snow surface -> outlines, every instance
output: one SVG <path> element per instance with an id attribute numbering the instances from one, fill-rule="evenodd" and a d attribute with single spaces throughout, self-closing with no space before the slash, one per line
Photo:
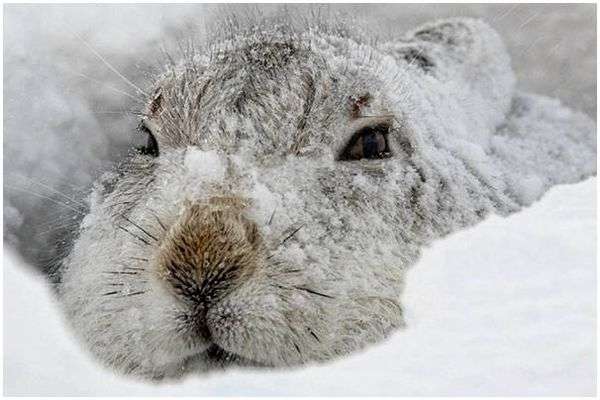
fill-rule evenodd
<path id="1" fill-rule="evenodd" d="M 457 233 L 434 244 L 409 274 L 404 302 L 407 314 L 407 328 L 396 333 L 385 343 L 332 363 L 289 371 L 231 371 L 155 385 L 123 378 L 99 367 L 77 344 L 70 331 L 64 328 L 53 298 L 41 278 L 28 274 L 15 253 L 6 252 L 4 262 L 4 393 L 10 395 L 364 395 L 594 395 L 596 391 L 596 178 L 578 184 L 555 187 L 537 204 L 508 218 L 492 217 L 474 228 Z"/>

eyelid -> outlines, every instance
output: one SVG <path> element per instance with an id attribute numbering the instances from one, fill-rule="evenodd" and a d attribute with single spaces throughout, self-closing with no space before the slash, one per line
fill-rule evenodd
<path id="1" fill-rule="evenodd" d="M 359 117 L 350 125 L 349 129 L 353 134 L 358 131 L 365 128 L 374 126 L 383 125 L 392 125 L 393 119 L 393 115 L 385 115 L 383 116 L 365 116 Z"/>

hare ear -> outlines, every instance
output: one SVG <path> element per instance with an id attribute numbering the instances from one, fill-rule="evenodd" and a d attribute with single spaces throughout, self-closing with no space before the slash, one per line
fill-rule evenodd
<path id="1" fill-rule="evenodd" d="M 432 72 L 436 65 L 434 59 L 434 55 L 429 47 L 413 42 L 399 42 L 386 46 L 387 52 L 395 58 L 396 62 L 405 63 L 408 68 L 413 67 L 421 70 L 425 72 Z"/>
<path id="2" fill-rule="evenodd" d="M 489 29 L 485 24 L 478 20 L 453 18 L 444 20 L 436 21 L 424 24 L 412 31 L 408 33 L 408 38 L 418 42 L 423 42 L 445 47 L 450 51 L 464 51 L 469 49 L 473 44 L 478 33 L 483 29 Z"/>
<path id="3" fill-rule="evenodd" d="M 411 65 L 417 66 L 427 72 L 437 69 L 444 69 L 452 65 L 457 66 L 462 64 L 471 65 L 479 63 L 484 59 L 489 59 L 490 49 L 499 49 L 503 53 L 503 46 L 496 32 L 485 23 L 479 20 L 466 18 L 452 18 L 426 23 L 409 32 L 398 40 L 386 43 L 383 49 L 391 55 L 399 62 L 404 61 Z"/>
<path id="4" fill-rule="evenodd" d="M 473 30 L 468 27 L 470 20 L 450 19 L 426 23 L 407 33 L 398 40 L 384 44 L 384 51 L 393 56 L 398 63 L 402 63 L 409 67 L 417 68 L 425 72 L 433 72 L 436 67 L 444 69 L 448 59 L 461 60 L 468 54 L 468 50 L 473 42 Z M 459 53 L 463 56 L 455 57 L 452 53 Z"/>
<path id="5" fill-rule="evenodd" d="M 394 58 L 400 68 L 414 70 L 418 67 L 423 73 L 441 81 L 457 81 L 464 90 L 464 105 L 467 110 L 472 109 L 473 99 L 479 99 L 480 104 L 486 103 L 493 112 L 504 117 L 510 106 L 510 102 L 514 92 L 515 77 L 510 64 L 510 58 L 500 37 L 490 26 L 481 20 L 466 18 L 452 18 L 423 24 L 397 40 L 383 44 L 382 51 Z M 412 78 L 418 78 L 419 71 Z M 499 123 L 498 118 L 494 118 L 495 123 Z M 460 97 L 455 98 L 458 102 Z"/>

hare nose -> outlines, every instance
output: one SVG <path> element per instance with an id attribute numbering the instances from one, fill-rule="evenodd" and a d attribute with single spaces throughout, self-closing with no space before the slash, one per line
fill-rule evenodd
<path id="1" fill-rule="evenodd" d="M 172 227 L 160 248 L 159 261 L 159 273 L 175 296 L 195 308 L 207 306 L 227 294 L 241 284 L 253 274 L 264 252 L 261 238 L 257 225 L 244 215 L 243 200 L 235 198 L 214 198 L 205 203 L 188 204 L 181 216 Z"/>

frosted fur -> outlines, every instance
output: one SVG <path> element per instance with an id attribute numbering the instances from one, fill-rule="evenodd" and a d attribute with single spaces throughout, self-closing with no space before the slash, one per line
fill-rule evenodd
<path id="1" fill-rule="evenodd" d="M 430 241 L 481 220 L 489 213 L 509 214 L 536 200 L 552 185 L 577 181 L 595 173 L 595 125 L 588 117 L 562 107 L 558 101 L 516 91 L 509 58 L 498 35 L 482 22 L 468 19 L 450 19 L 427 24 L 390 43 L 375 43 L 316 26 L 296 33 L 279 28 L 266 32 L 245 32 L 218 41 L 210 51 L 193 53 L 158 77 L 149 99 L 145 119 L 155 135 L 161 152 L 158 158 L 134 154 L 118 171 L 105 174 L 96 184 L 79 235 L 63 267 L 60 296 L 72 324 L 87 346 L 104 362 L 119 369 L 149 377 L 179 376 L 186 371 L 206 370 L 228 363 L 241 365 L 286 366 L 330 359 L 381 340 L 403 325 L 401 295 L 405 273 Z M 186 201 L 207 202 L 216 195 L 246 199 L 250 204 L 244 215 L 258 225 L 269 253 L 252 276 L 208 311 L 207 318 L 213 341 L 227 355 L 217 361 L 201 346 L 182 333 L 177 318 L 187 307 L 172 296 L 156 273 L 157 249 L 167 230 L 183 211 Z M 352 134 L 371 117 L 393 116 L 389 142 L 394 157 L 382 160 L 340 161 L 336 160 Z M 347 99 L 368 93 L 371 100 L 360 118 L 351 118 Z M 146 244 L 119 227 L 124 217 L 147 230 L 157 243 L 130 224 L 125 227 L 145 238 Z M 160 95 L 160 112 L 150 111 Z"/>

